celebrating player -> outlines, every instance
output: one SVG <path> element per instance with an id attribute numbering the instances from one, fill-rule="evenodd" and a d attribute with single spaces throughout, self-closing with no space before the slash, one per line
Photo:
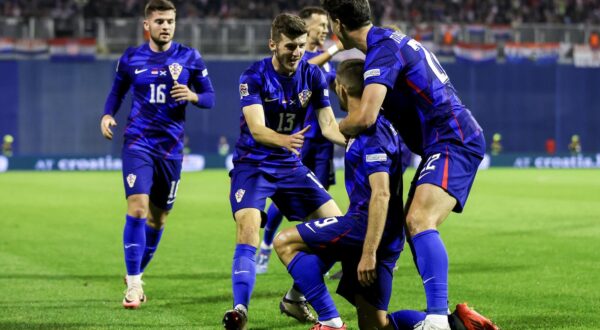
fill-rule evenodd
<path id="1" fill-rule="evenodd" d="M 304 144 L 302 150 L 302 163 L 311 170 L 327 191 L 331 185 L 335 184 L 335 169 L 333 165 L 333 143 L 323 136 L 319 127 L 316 109 L 309 105 L 307 109 L 305 124 L 311 126 L 304 135 Z M 335 45 L 323 51 L 324 43 L 329 34 L 327 13 L 321 7 L 305 7 L 299 12 L 299 16 L 303 19 L 307 27 L 307 39 L 306 48 L 303 59 L 320 67 L 325 76 L 328 86 L 332 85 L 335 78 L 335 68 L 328 61 L 339 51 L 341 46 Z M 272 249 L 273 239 L 282 220 L 282 215 L 273 202 L 267 212 L 267 219 L 258 257 L 256 270 L 257 274 L 266 273 Z"/>
<path id="2" fill-rule="evenodd" d="M 250 298 L 256 278 L 255 256 L 266 198 L 270 197 L 289 220 L 329 217 L 341 215 L 339 208 L 312 172 L 300 161 L 300 153 L 304 140 L 304 133 L 311 127 L 303 125 L 309 105 L 316 109 L 319 126 L 324 136 L 333 142 L 341 145 L 345 145 L 345 138 L 340 132 L 329 103 L 327 83 L 319 68 L 302 60 L 307 42 L 307 32 L 305 22 L 297 16 L 282 14 L 276 17 L 272 24 L 269 46 L 274 55 L 252 64 L 241 76 L 239 88 L 242 110 L 240 132 L 233 158 L 234 168 L 231 172 L 230 202 L 236 225 L 237 236 L 232 268 L 233 308 L 225 313 L 223 323 L 226 329 L 241 329 L 246 326 Z M 314 321 L 304 299 L 298 291 L 292 288 L 283 299 L 280 305 L 281 311 L 302 321 Z"/>
<path id="3" fill-rule="evenodd" d="M 322 4 L 329 14 L 333 31 L 346 48 L 357 48 L 366 54 L 364 73 L 365 86 L 358 111 L 350 113 L 339 125 L 344 134 L 351 136 L 357 135 L 375 123 L 382 106 L 384 115 L 394 123 L 411 150 L 422 156 L 422 161 L 413 180 L 409 194 L 406 219 L 418 270 L 422 278 L 427 300 L 427 317 L 418 329 L 449 329 L 447 313 L 448 309 L 448 254 L 437 229 L 451 211 L 461 212 L 465 204 L 479 164 L 485 152 L 485 144 L 481 128 L 469 111 L 461 102 L 447 75 L 433 54 L 416 41 L 400 32 L 374 27 L 370 20 L 370 8 L 367 0 L 323 0 Z M 492 324 L 486 319 L 482 319 L 482 324 Z"/>
<path id="4" fill-rule="evenodd" d="M 150 0 L 145 7 L 144 29 L 150 34 L 149 43 L 127 49 L 118 62 L 116 76 L 105 106 L 104 115 L 101 120 L 101 130 L 104 137 L 110 140 L 114 136 L 111 128 L 117 124 L 114 118 L 126 93 L 132 88 L 133 103 L 124 135 L 124 145 L 122 150 L 123 178 L 127 200 L 127 214 L 123 236 L 127 289 L 123 302 L 124 308 L 138 308 L 145 299 L 141 278 L 145 268 L 153 257 L 161 238 L 166 219 L 173 206 L 180 180 L 184 131 L 185 111 L 188 101 L 201 108 L 212 108 L 214 104 L 214 91 L 205 65 L 198 51 L 172 41 L 175 30 L 176 8 L 170 0 Z"/>

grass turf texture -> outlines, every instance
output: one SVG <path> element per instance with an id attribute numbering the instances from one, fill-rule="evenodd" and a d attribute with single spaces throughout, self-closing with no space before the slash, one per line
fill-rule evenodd
<path id="1" fill-rule="evenodd" d="M 230 274 L 235 232 L 228 202 L 229 178 L 224 170 L 184 174 L 174 211 L 170 217 L 158 252 L 144 275 L 149 302 L 136 312 L 121 308 L 124 268 L 121 236 L 124 222 L 125 204 L 120 174 L 116 172 L 84 173 L 57 173 L 8 172 L 0 175 L 0 329 L 104 329 L 219 329 L 223 312 L 232 306 Z M 600 323 L 600 174 L 597 170 L 533 170 L 493 169 L 479 173 L 464 214 L 452 214 L 440 229 L 450 257 L 450 305 L 465 301 L 506 329 L 596 329 Z M 268 274 L 258 275 L 250 308 L 250 329 L 309 329 L 279 314 L 278 302 L 292 282 L 285 269 L 275 257 L 271 261 Z M 408 250 L 400 257 L 400 270 L 395 273 L 394 288 L 390 309 L 425 309 L 423 290 Z M 334 295 L 342 317 L 352 329 L 358 328 L 354 310 L 346 301 Z M 348 206 L 341 171 L 332 193 L 343 210 Z M 335 291 L 336 281 L 326 281 L 331 291 Z M 409 170 L 405 177 L 408 182 L 413 172 Z"/>

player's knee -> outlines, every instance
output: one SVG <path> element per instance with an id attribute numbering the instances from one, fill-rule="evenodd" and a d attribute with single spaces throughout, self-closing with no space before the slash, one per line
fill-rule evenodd
<path id="1" fill-rule="evenodd" d="M 135 207 L 129 207 L 128 210 L 128 214 L 136 218 L 143 219 L 148 217 L 148 211 L 146 208 L 142 207 L 138 207 L 134 206 Z"/>
<path id="2" fill-rule="evenodd" d="M 433 218 L 425 213 L 418 210 L 411 210 L 406 217 L 406 222 L 410 235 L 413 236 L 419 233 L 429 229 L 436 229 L 436 219 Z"/>

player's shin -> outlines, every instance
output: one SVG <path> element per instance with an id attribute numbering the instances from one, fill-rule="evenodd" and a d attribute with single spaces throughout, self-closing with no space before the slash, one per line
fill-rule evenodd
<path id="1" fill-rule="evenodd" d="M 298 252 L 289 264 L 287 268 L 294 280 L 295 286 L 304 294 L 306 299 L 313 307 L 317 313 L 320 321 L 339 319 L 339 314 L 331 297 L 327 290 L 322 274 L 326 271 L 330 264 L 322 261 L 318 256 L 302 252 Z"/>
<path id="2" fill-rule="evenodd" d="M 234 303 L 233 306 L 243 305 L 247 309 L 256 279 L 255 260 L 256 247 L 246 244 L 237 244 L 236 247 L 233 259 L 232 272 L 232 283 Z"/>
<path id="3" fill-rule="evenodd" d="M 145 248 L 144 250 L 140 268 L 142 273 L 143 273 L 145 269 L 148 264 L 152 259 L 156 251 L 158 245 L 162 236 L 164 228 L 156 229 L 146 224 L 145 228 L 146 240 Z"/>
<path id="4" fill-rule="evenodd" d="M 437 230 L 427 230 L 415 235 L 412 239 L 416 255 L 419 272 L 422 278 L 427 300 L 427 314 L 444 315 L 448 315 L 448 257 L 446 249 Z"/>
<path id="5" fill-rule="evenodd" d="M 145 228 L 146 219 L 137 218 L 127 215 L 123 235 L 124 256 L 128 275 L 139 275 L 141 272 L 141 263 L 145 245 L 146 245 Z"/>

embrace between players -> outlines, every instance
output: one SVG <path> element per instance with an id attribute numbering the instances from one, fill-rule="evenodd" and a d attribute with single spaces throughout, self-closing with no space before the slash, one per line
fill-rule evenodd
<path id="1" fill-rule="evenodd" d="M 312 329 L 346 329 L 322 278 L 335 262 L 340 261 L 343 273 L 336 291 L 355 306 L 360 329 L 498 329 L 493 323 L 461 303 L 451 315 L 448 308 L 448 256 L 437 229 L 451 211 L 462 212 L 485 148 L 482 131 L 470 112 L 460 101 L 446 74 L 433 54 L 402 32 L 372 26 L 368 0 L 322 0 L 323 9 L 311 9 L 304 18 L 288 14 L 280 14 L 273 20 L 269 45 L 272 55 L 251 65 L 240 77 L 239 88 L 241 102 L 240 135 L 235 147 L 231 177 L 230 201 L 237 232 L 232 268 L 233 308 L 222 317 L 225 329 L 244 329 L 248 327 L 249 304 L 256 277 L 256 256 L 267 198 L 271 198 L 278 212 L 291 220 L 306 221 L 277 234 L 273 242 L 274 248 L 293 279 L 293 285 L 280 302 L 280 311 L 303 322 L 314 323 Z M 172 41 L 175 28 L 175 8 L 169 0 L 151 0 L 146 7 L 144 25 L 150 36 L 149 43 L 128 49 L 120 59 L 114 85 L 106 103 L 101 129 L 104 136 L 111 139 L 114 117 L 125 94 L 132 88 L 133 104 L 126 129 L 123 150 L 123 176 L 128 206 L 123 238 L 128 286 L 123 302 L 125 308 L 138 308 L 145 300 L 141 278 L 159 243 L 166 218 L 175 200 L 181 170 L 185 108 L 188 101 L 204 109 L 214 106 L 214 93 L 206 67 L 198 51 Z M 388 313 L 394 267 L 404 245 L 405 233 L 424 286 L 427 303 L 427 312 L 407 310 Z M 326 140 L 345 147 L 345 182 L 350 201 L 348 212 L 344 216 L 324 187 L 331 167 L 314 165 L 309 168 L 303 156 L 310 154 L 305 145 L 305 135 L 312 130 L 319 133 L 309 134 L 310 142 Z M 405 213 L 402 201 L 403 140 L 411 151 L 423 157 L 411 185 Z M 340 63 L 335 79 L 325 79 L 331 57 L 341 48 L 357 48 L 367 55 L 365 60 L 349 60 Z M 338 126 L 329 102 L 331 84 L 348 116 Z M 324 51 L 313 48 L 323 44 L 328 18 L 333 31 L 341 43 Z M 308 44 L 316 54 L 307 60 L 304 56 Z M 330 155 L 328 148 L 312 154 Z M 309 308 L 309 303 L 317 314 L 316 319 Z"/>

